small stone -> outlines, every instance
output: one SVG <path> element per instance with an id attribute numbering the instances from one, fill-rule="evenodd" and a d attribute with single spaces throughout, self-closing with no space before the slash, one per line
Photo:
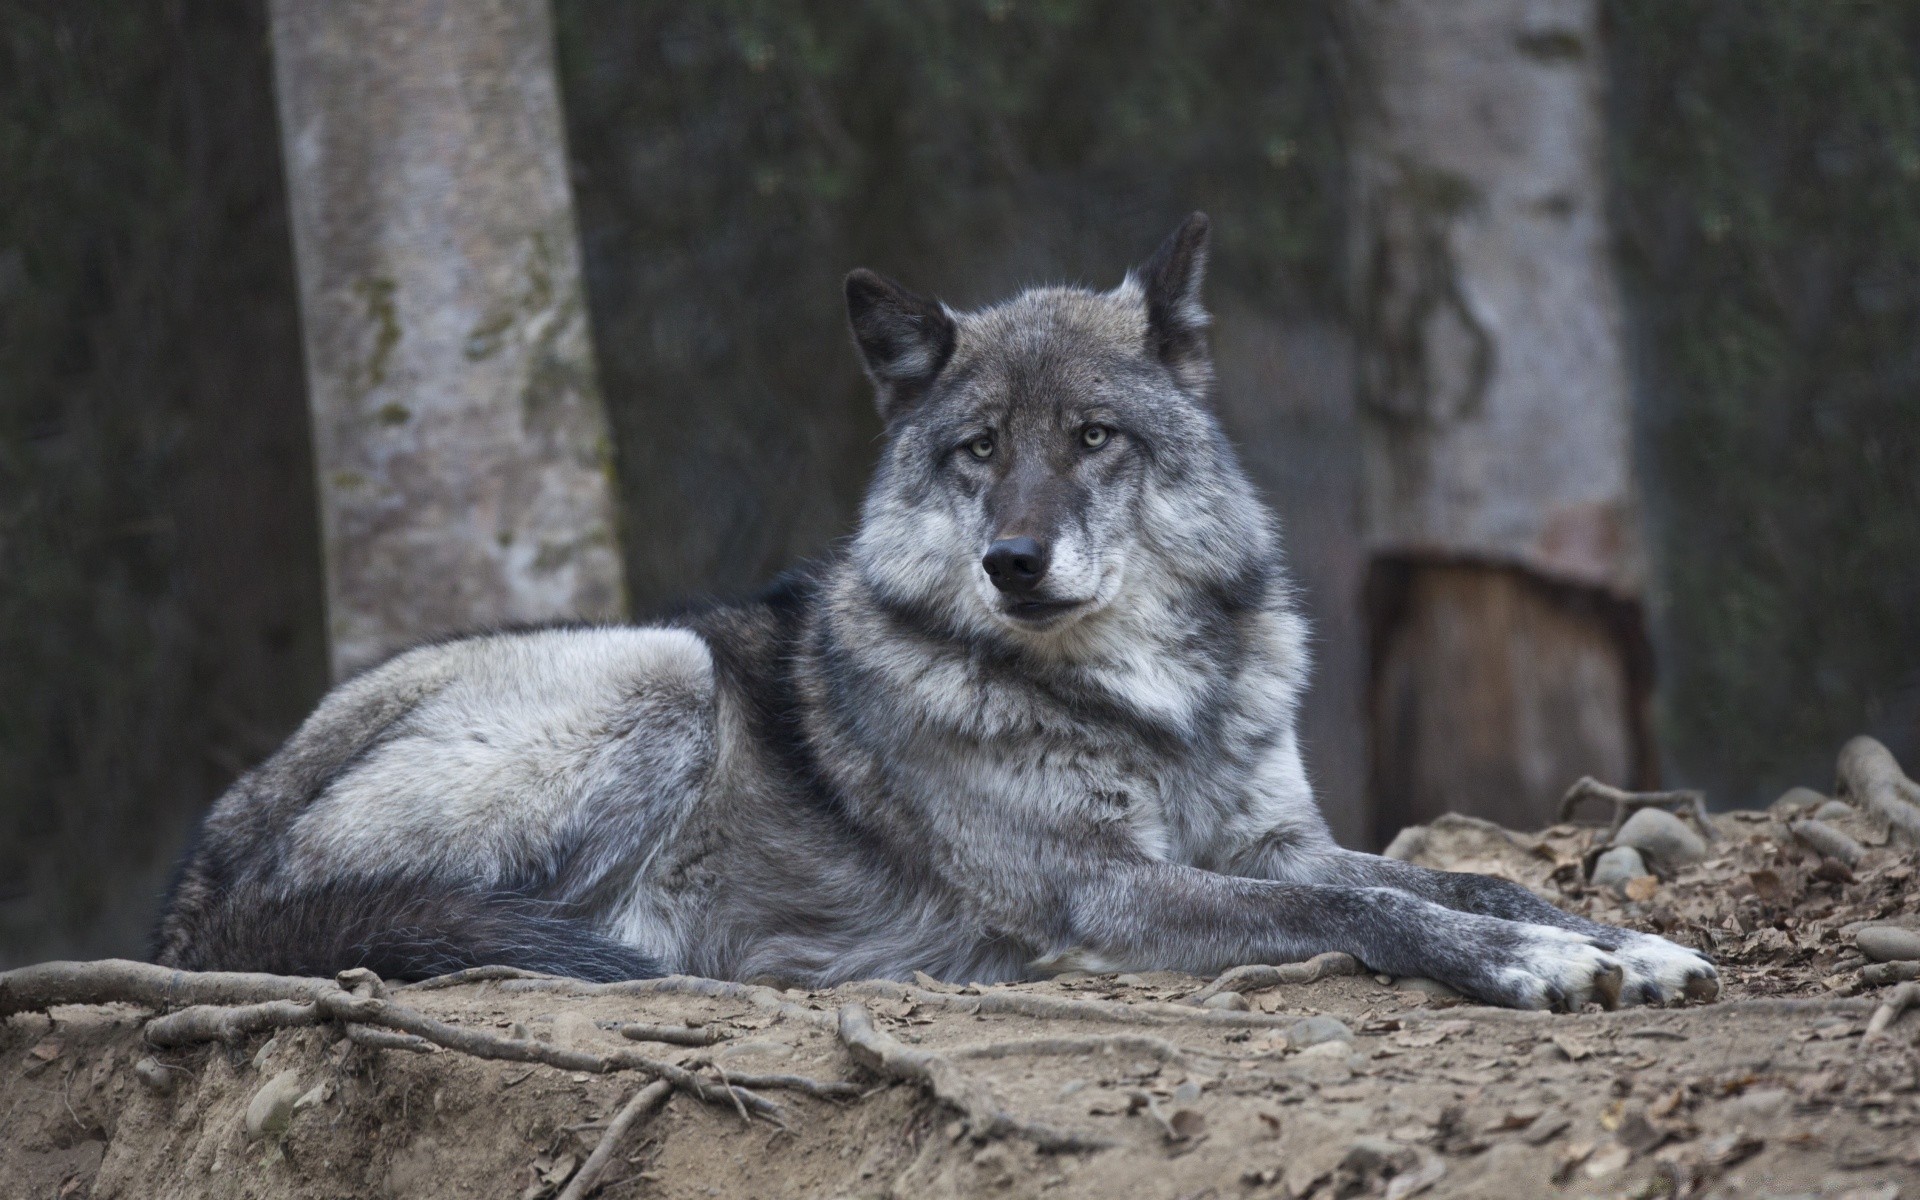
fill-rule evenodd
<path id="1" fill-rule="evenodd" d="M 303 1091 L 296 1071 L 286 1070 L 275 1075 L 255 1093 L 248 1106 L 245 1121 L 248 1136 L 254 1139 L 283 1136 L 292 1120 L 295 1103 Z"/>
<path id="2" fill-rule="evenodd" d="M 1618 845 L 1600 855 L 1595 863 L 1590 883 L 1597 888 L 1622 888 L 1631 880 L 1648 874 L 1645 862 L 1639 850 L 1629 845 Z"/>
<path id="3" fill-rule="evenodd" d="M 1398 990 L 1423 994 L 1440 999 L 1461 999 L 1461 993 L 1443 982 L 1423 977 L 1403 977 L 1393 981 L 1392 986 Z"/>
<path id="4" fill-rule="evenodd" d="M 1855 810 L 1850 805 L 1838 800 L 1827 800 L 1814 810 L 1813 815 L 1816 819 L 1828 821 L 1846 818 L 1854 815 Z"/>
<path id="5" fill-rule="evenodd" d="M 1332 1042 L 1352 1043 L 1354 1034 L 1350 1027 L 1336 1018 L 1322 1015 L 1304 1018 L 1287 1027 L 1286 1034 L 1289 1044 L 1296 1049 Z"/>
<path id="6" fill-rule="evenodd" d="M 170 1093 L 175 1086 L 176 1080 L 173 1072 L 169 1070 L 152 1057 L 144 1057 L 134 1064 L 133 1072 L 142 1083 L 155 1092 L 162 1095 Z"/>
<path id="7" fill-rule="evenodd" d="M 1145 987 L 1145 981 L 1140 975 L 1129 973 L 1116 975 L 1113 981 L 1116 986 L 1127 987 Z"/>
<path id="8" fill-rule="evenodd" d="M 1670 813 L 1656 808 L 1643 808 L 1632 815 L 1613 838 L 1614 845 L 1632 847 L 1640 851 L 1644 857 L 1670 869 L 1701 860 L 1707 855 L 1706 841 L 1682 820 Z"/>
<path id="9" fill-rule="evenodd" d="M 1203 1089 L 1198 1082 L 1191 1080 L 1185 1080 L 1174 1089 L 1173 1099 L 1176 1103 L 1186 1105 L 1195 1103 L 1200 1099 Z"/>
<path id="10" fill-rule="evenodd" d="M 1858 931 L 1855 936 L 1855 944 L 1864 955 L 1877 962 L 1920 960 L 1920 932 L 1894 926 L 1870 926 Z"/>
<path id="11" fill-rule="evenodd" d="M 1785 792 L 1768 807 L 1767 812 L 1782 820 L 1801 815 L 1829 801 L 1828 797 L 1817 791 L 1804 787 L 1794 787 Z"/>
<path id="12" fill-rule="evenodd" d="M 1232 1011 L 1246 1011 L 1250 1008 L 1247 1000 L 1241 993 L 1228 991 L 1215 994 L 1204 1001 L 1201 1006 L 1208 1009 Z"/>

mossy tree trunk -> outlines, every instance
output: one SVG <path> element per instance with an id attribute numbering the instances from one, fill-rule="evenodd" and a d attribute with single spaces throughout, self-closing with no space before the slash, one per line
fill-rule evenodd
<path id="1" fill-rule="evenodd" d="M 510 623 L 619 617 L 624 609 L 607 429 L 591 357 L 546 0 L 354 0 L 342 3 L 272 0 L 270 7 L 321 497 L 331 655 L 337 677 L 425 637 Z"/>
<path id="2" fill-rule="evenodd" d="M 1596 0 L 1451 0 L 1443 4 L 1346 0 L 1352 79 L 1353 278 L 1365 447 L 1363 520 L 1370 550 L 1371 729 L 1377 834 L 1454 809 L 1529 827 L 1549 819 L 1556 795 L 1581 774 L 1645 784 L 1656 768 L 1645 715 L 1650 677 L 1639 602 L 1643 571 L 1631 450 L 1630 390 L 1606 220 L 1602 57 Z"/>

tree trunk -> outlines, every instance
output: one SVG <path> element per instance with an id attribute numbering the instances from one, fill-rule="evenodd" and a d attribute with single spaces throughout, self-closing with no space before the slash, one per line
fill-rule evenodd
<path id="1" fill-rule="evenodd" d="M 1452 809 L 1532 826 L 1549 819 L 1557 794 L 1581 774 L 1632 784 L 1649 784 L 1656 764 L 1645 716 L 1651 676 L 1639 605 L 1643 568 L 1631 458 L 1631 413 L 1620 304 L 1606 227 L 1602 57 L 1597 0 L 1346 0 L 1352 85 L 1353 262 L 1365 452 L 1363 521 L 1370 551 L 1371 725 L 1377 835 Z"/>
<path id="2" fill-rule="evenodd" d="M 425 637 L 513 623 L 620 617 L 624 609 L 609 438 L 591 359 L 546 0 L 338 0 L 271 0 L 272 34 L 300 290 L 326 561 L 329 636 L 334 673 L 341 676 Z"/>

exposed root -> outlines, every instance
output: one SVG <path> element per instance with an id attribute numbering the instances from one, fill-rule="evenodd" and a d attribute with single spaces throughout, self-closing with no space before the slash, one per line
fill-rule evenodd
<path id="1" fill-rule="evenodd" d="M 630 1040 L 699 1047 L 710 1046 L 730 1039 L 730 1033 L 716 1027 L 669 1026 L 641 1023 L 624 1023 L 613 1026 L 620 1035 Z"/>
<path id="2" fill-rule="evenodd" d="M 395 991 L 420 991 L 439 990 L 474 983 L 514 979 L 542 979 L 559 980 L 565 977 L 548 975 L 508 966 L 486 965 L 464 969 L 439 976 L 400 985 Z"/>
<path id="3" fill-rule="evenodd" d="M 1906 776 L 1889 750 L 1872 737 L 1858 736 L 1845 743 L 1838 757 L 1836 794 L 1863 808 L 1890 827 L 1894 835 L 1911 845 L 1920 845 L 1920 805 L 1906 797 L 1920 797 L 1920 786 Z"/>
<path id="4" fill-rule="evenodd" d="M 1298 1020 L 1297 1016 L 1202 1009 L 1189 1005 L 1160 1002 L 1121 1003 L 1084 999 L 1067 999 L 1009 991 L 990 991 L 975 995 L 936 992 L 888 981 L 869 981 L 846 985 L 844 989 L 892 999 L 906 999 L 927 1007 L 951 1009 L 969 1014 L 1022 1016 L 1039 1019 L 1080 1020 L 1139 1025 L 1179 1025 L 1239 1028 L 1283 1028 Z"/>
<path id="5" fill-rule="evenodd" d="M 1893 990 L 1875 1011 L 1870 1019 L 1862 1040 L 1862 1047 L 1879 1039 L 1896 1020 L 1910 1007 L 1920 1006 L 1920 982 L 1909 981 L 1901 984 Z"/>
<path id="6" fill-rule="evenodd" d="M 727 1073 L 726 1078 L 736 1087 L 761 1090 L 791 1090 L 823 1100 L 837 1100 L 859 1097 L 864 1091 L 859 1085 L 843 1081 L 824 1081 L 791 1074 L 751 1074 Z"/>
<path id="7" fill-rule="evenodd" d="M 56 962 L 0 973 L 0 1016 L 70 1004 L 129 1003 L 159 1009 L 180 1008 L 148 1023 L 147 1037 L 158 1047 L 210 1040 L 229 1042 L 269 1029 L 337 1022 L 361 1045 L 418 1051 L 428 1044 L 479 1058 L 541 1064 L 565 1070 L 601 1074 L 630 1070 L 646 1072 L 701 1100 L 780 1120 L 781 1106 L 745 1088 L 711 1084 L 682 1067 L 630 1051 L 600 1055 L 529 1039 L 503 1038 L 437 1020 L 374 994 L 380 983 L 370 972 L 343 973 L 353 992 L 330 980 L 236 973 L 193 973 L 122 960 Z"/>
<path id="8" fill-rule="evenodd" d="M 1564 822 L 1570 820 L 1573 812 L 1581 803 L 1590 800 L 1600 800 L 1613 806 L 1613 813 L 1608 836 L 1617 833 L 1632 812 L 1651 807 L 1664 808 L 1691 818 L 1709 842 L 1721 840 L 1721 836 L 1709 818 L 1703 792 L 1692 790 L 1652 792 L 1630 792 L 1600 782 L 1589 776 L 1583 776 L 1570 787 L 1560 801 L 1556 819 Z"/>
<path id="9" fill-rule="evenodd" d="M 1862 986 L 1880 986 L 1920 979 L 1920 961 L 1894 961 L 1870 964 L 1861 968 L 1858 977 Z"/>
<path id="10" fill-rule="evenodd" d="M 210 1041 L 230 1044 L 267 1030 L 316 1024 L 316 1004 L 287 1000 L 277 1000 L 241 1006 L 195 1005 L 150 1020 L 144 1030 L 145 1040 L 154 1047 L 173 1047 Z"/>
<path id="11" fill-rule="evenodd" d="M 1224 992 L 1249 992 L 1282 985 L 1311 983 L 1324 978 L 1359 974 L 1360 964 L 1350 955 L 1339 952 L 1330 952 L 1315 956 L 1305 962 L 1276 965 L 1253 964 L 1236 967 L 1222 974 L 1211 983 L 1184 1000 L 1185 1004 L 1200 1005 L 1214 995 Z"/>
<path id="12" fill-rule="evenodd" d="M 666 1080 L 655 1080 L 637 1091 L 613 1119 L 592 1152 L 558 1196 L 558 1200 L 582 1200 L 596 1187 L 620 1144 L 635 1125 L 667 1100 L 673 1088 Z"/>
<path id="13" fill-rule="evenodd" d="M 1824 857 L 1837 860 L 1849 868 L 1856 866 L 1866 849 L 1857 841 L 1845 833 L 1817 819 L 1807 818 L 1788 822 L 1788 829 L 1794 837 Z"/>
<path id="14" fill-rule="evenodd" d="M 1100 1035 L 1083 1037 L 1054 1037 L 961 1046 L 948 1051 L 949 1056 L 958 1059 L 999 1059 L 1027 1056 L 1079 1056 L 1099 1054 L 1125 1054 L 1153 1059 L 1160 1062 L 1184 1066 L 1194 1057 L 1230 1058 L 1220 1052 L 1185 1048 L 1164 1039 L 1143 1035 Z"/>
<path id="15" fill-rule="evenodd" d="M 0 1018 L 59 1005 L 129 1003 L 162 1010 L 205 1004 L 238 1005 L 290 999 L 312 1001 L 322 994 L 341 990 L 332 980 L 250 973 L 189 972 L 128 960 L 108 959 L 88 962 L 47 962 L 0 973 Z"/>
<path id="16" fill-rule="evenodd" d="M 427 1040 L 413 1035 L 352 1023 L 346 1027 L 348 1039 L 356 1044 L 373 1049 L 390 1049 L 418 1053 L 438 1053 L 440 1048 Z"/>
<path id="17" fill-rule="evenodd" d="M 1105 1148 L 1113 1144 L 1110 1140 L 1022 1118 L 1000 1107 L 985 1085 L 961 1072 L 951 1059 L 928 1050 L 910 1047 L 877 1029 L 863 1004 L 845 1004 L 838 1013 L 838 1035 L 860 1065 L 881 1075 L 918 1086 L 962 1115 L 968 1133 L 977 1140 L 1016 1136 L 1047 1152 L 1081 1152 Z"/>

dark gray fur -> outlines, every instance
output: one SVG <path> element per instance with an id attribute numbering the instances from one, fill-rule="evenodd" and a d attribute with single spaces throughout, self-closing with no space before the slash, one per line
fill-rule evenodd
<path id="1" fill-rule="evenodd" d="M 490 960 L 602 978 L 665 971 L 814 985 L 923 970 L 940 977 L 992 982 L 1070 966 L 1199 971 L 1348 950 L 1378 972 L 1436 978 L 1492 1003 L 1536 1007 L 1602 1000 L 1665 1002 L 1714 979 L 1708 961 L 1667 941 L 1574 918 L 1505 881 L 1422 869 L 1341 849 L 1328 837 L 1301 764 L 1293 717 L 1309 665 L 1275 530 L 1212 413 L 1201 289 L 1207 224 L 1198 214 L 1113 292 L 1041 288 L 977 313 L 957 313 L 866 271 L 848 278 L 848 311 L 889 432 L 857 534 L 842 553 L 786 577 L 764 597 L 650 627 L 510 632 L 422 647 L 340 686 L 275 757 L 237 784 L 212 810 L 158 933 L 158 959 L 182 967 L 327 971 L 363 963 L 402 977 Z M 1048 547 L 1050 566 L 1022 609 L 987 580 L 982 551 L 1015 533 Z"/>

